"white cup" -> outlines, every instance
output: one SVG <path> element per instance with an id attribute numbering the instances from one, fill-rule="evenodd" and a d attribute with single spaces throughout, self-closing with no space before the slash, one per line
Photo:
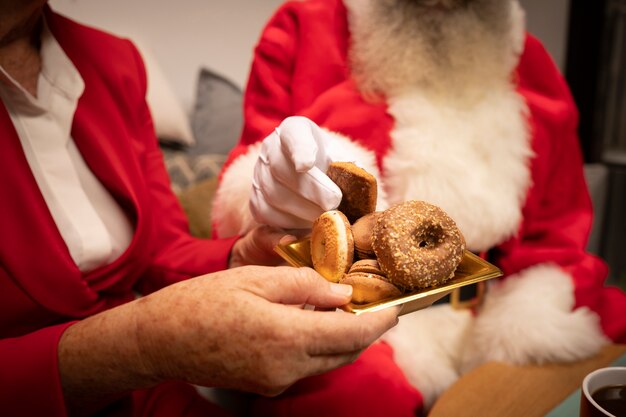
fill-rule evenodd
<path id="1" fill-rule="evenodd" d="M 596 370 L 587 375 L 584 379 L 582 385 L 582 391 L 580 409 L 580 417 L 623 417 L 621 416 L 616 416 L 603 408 L 592 396 L 597 391 L 601 388 L 609 386 L 615 386 L 626 385 L 626 367 L 609 367 Z"/>

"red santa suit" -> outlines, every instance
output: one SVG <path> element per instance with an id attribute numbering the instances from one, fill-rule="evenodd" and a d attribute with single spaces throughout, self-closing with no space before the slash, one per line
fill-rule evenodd
<path id="1" fill-rule="evenodd" d="M 0 408 L 4 416 L 67 416 L 59 375 L 57 345 L 62 332 L 75 321 L 134 299 L 137 292 L 147 293 L 188 277 L 225 269 L 234 239 L 215 241 L 195 239 L 189 235 L 187 221 L 171 189 L 145 100 L 146 76 L 140 56 L 130 42 L 77 24 L 47 10 L 46 21 L 50 30 L 83 79 L 85 86 L 74 117 L 71 134 L 87 165 L 122 207 L 132 224 L 134 232 L 131 243 L 124 253 L 110 264 L 82 273 L 73 260 L 33 176 L 16 131 L 4 104 L 0 104 L 0 139 L 2 146 L 0 169 L 0 228 L 2 235 L 0 242 Z M 223 415 L 215 407 L 200 398 L 193 387 L 178 381 L 127 395 L 115 408 L 117 415 L 167 416 L 180 415 Z"/>
<path id="2" fill-rule="evenodd" d="M 503 270 L 504 278 L 491 285 L 484 303 L 473 316 L 469 311 L 455 311 L 447 306 L 434 307 L 402 317 L 399 326 L 387 334 L 386 341 L 393 347 L 395 361 L 429 404 L 464 371 L 490 359 L 519 364 L 577 360 L 595 353 L 610 340 L 626 342 L 626 296 L 618 289 L 605 287 L 606 267 L 602 261 L 584 251 L 592 221 L 592 209 L 583 175 L 582 160 L 576 133 L 577 110 L 565 82 L 539 41 L 525 33 L 521 8 L 515 0 L 501 2 L 498 35 L 451 34 L 468 41 L 439 68 L 430 61 L 418 62 L 403 73 L 404 68 L 391 68 L 403 78 L 377 84 L 377 76 L 387 77 L 385 61 L 376 56 L 395 46 L 372 36 L 381 23 L 374 9 L 393 2 L 343 0 L 311 0 L 285 3 L 268 23 L 257 46 L 245 97 L 245 124 L 241 138 L 224 169 L 213 213 L 219 237 L 245 232 L 254 224 L 248 206 L 253 168 L 259 152 L 259 144 L 287 115 L 306 115 L 334 136 L 326 145 L 334 160 L 352 160 L 377 176 L 380 188 L 379 209 L 404 200 L 419 199 L 439 205 L 458 223 L 470 250 L 480 253 Z M 432 52 L 425 43 L 407 52 Z M 447 71 L 444 78 L 431 70 Z M 383 100 L 371 93 L 382 92 Z"/>

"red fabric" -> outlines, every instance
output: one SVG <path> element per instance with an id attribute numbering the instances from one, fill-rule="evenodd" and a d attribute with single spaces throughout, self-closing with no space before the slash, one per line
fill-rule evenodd
<path id="1" fill-rule="evenodd" d="M 244 98 L 244 117 L 245 121 L 240 143 L 231 153 L 227 164 L 246 151 L 248 145 L 262 140 L 285 118 L 296 114 L 306 116 L 330 130 L 342 133 L 375 152 L 379 165 L 391 142 L 389 132 L 393 126 L 393 120 L 386 111 L 386 103 L 374 105 L 366 103 L 355 87 L 354 81 L 350 78 L 347 56 L 349 37 L 345 7 L 340 0 L 316 0 L 304 2 L 289 2 L 280 8 L 268 23 L 256 48 L 250 76 Z"/>
<path id="2" fill-rule="evenodd" d="M 0 409 L 3 415 L 12 416 L 38 416 L 59 417 L 66 416 L 65 406 L 62 394 L 62 390 L 56 366 L 57 356 L 57 343 L 62 333 L 70 324 L 51 326 L 24 336 L 15 338 L 7 338 L 0 340 Z"/>
<path id="3" fill-rule="evenodd" d="M 592 208 L 583 173 L 581 154 L 576 131 L 578 119 L 576 108 L 564 79 L 541 44 L 528 34 L 515 76 L 517 90 L 529 107 L 528 122 L 532 137 L 531 145 L 535 155 L 531 162 L 532 186 L 523 207 L 523 219 L 518 235 L 490 251 L 489 259 L 501 267 L 507 276 L 536 264 L 549 263 L 559 265 L 572 276 L 575 287 L 576 307 L 589 307 L 599 315 L 604 332 L 615 341 L 626 342 L 626 295 L 617 289 L 604 287 L 607 266 L 600 260 L 584 251 L 592 223 Z M 349 38 L 346 9 L 341 0 L 311 0 L 304 2 L 288 2 L 281 7 L 268 23 L 257 46 L 245 95 L 245 124 L 240 142 L 229 157 L 228 163 L 247 151 L 248 146 L 261 140 L 288 115 L 306 115 L 323 127 L 353 139 L 375 154 L 382 173 L 385 169 L 384 158 L 392 143 L 390 133 L 395 125 L 384 104 L 371 104 L 363 100 L 350 77 L 347 53 Z"/>
<path id="4" fill-rule="evenodd" d="M 170 186 L 145 100 L 146 76 L 139 54 L 129 42 L 74 23 L 47 10 L 47 20 L 52 32 L 85 81 L 85 90 L 79 102 L 73 125 L 72 135 L 87 164 L 125 210 L 136 229 L 132 242 L 123 255 L 111 264 L 86 274 L 81 273 L 72 260 L 68 250 L 54 223 L 27 163 L 16 132 L 4 106 L 0 106 L 0 139 L 2 146 L 0 169 L 0 231 L 0 349 L 0 409 L 4 415 L 64 416 L 57 365 L 56 344 L 64 327 L 54 325 L 85 317 L 133 299 L 135 291 L 149 292 L 185 278 L 224 269 L 234 240 L 214 241 L 195 239 L 189 235 L 187 222 Z"/>
<path id="5" fill-rule="evenodd" d="M 517 72 L 518 91 L 525 99 L 530 111 L 530 126 L 533 134 L 532 147 L 535 154 L 531 170 L 532 182 L 523 211 L 524 220 L 516 237 L 494 249 L 492 261 L 500 266 L 507 276 L 535 264 L 550 263 L 559 265 L 573 278 L 576 307 L 588 307 L 599 315 L 604 332 L 615 341 L 626 342 L 626 296 L 621 290 L 603 285 L 607 275 L 607 267 L 601 259 L 585 251 L 593 219 L 593 211 L 582 168 L 583 160 L 577 135 L 578 115 L 576 107 L 565 81 L 541 44 L 535 38 L 528 36 Z"/>
<path id="6" fill-rule="evenodd" d="M 132 394 L 133 413 L 128 415 L 134 417 L 228 417 L 232 415 L 216 405 L 212 404 L 199 396 L 195 388 L 182 382 L 173 381 L 162 385 L 154 389 L 137 391 Z M 127 412 L 128 407 L 121 407 L 123 412 Z M 119 417 L 125 416 L 127 414 L 120 414 Z"/>
<path id="7" fill-rule="evenodd" d="M 365 416 L 388 416 L 407 417 L 419 415 L 423 406 L 422 398 L 419 392 L 409 384 L 402 372 L 394 362 L 392 349 L 384 343 L 378 343 L 367 349 L 354 363 L 327 373 L 301 380 L 277 398 L 258 398 L 253 405 L 253 415 L 260 417 L 279 417 L 296 416 L 300 417 Z"/>

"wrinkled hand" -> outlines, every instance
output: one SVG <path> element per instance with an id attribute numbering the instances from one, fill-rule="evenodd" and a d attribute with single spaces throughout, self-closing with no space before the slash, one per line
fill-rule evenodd
<path id="1" fill-rule="evenodd" d="M 325 174 L 331 161 L 325 151 L 325 132 L 309 119 L 295 116 L 285 119 L 278 128 L 263 141 L 260 155 L 255 166 L 250 204 L 251 211 L 257 222 L 287 229 L 298 229 L 309 228 L 314 220 L 323 212 L 338 207 L 342 196 L 340 189 Z"/>
<path id="2" fill-rule="evenodd" d="M 200 277 L 176 284 L 137 301 L 137 338 L 149 369 L 162 380 L 184 380 L 199 385 L 234 388 L 269 395 L 276 395 L 301 378 L 325 372 L 353 361 L 358 357 L 359 353 L 397 323 L 397 310 L 391 309 L 357 316 L 342 312 L 328 312 L 304 310 L 292 306 L 304 303 L 327 308 L 343 305 L 350 300 L 351 287 L 327 282 L 310 268 L 272 267 L 256 266 L 239 268 Z"/>

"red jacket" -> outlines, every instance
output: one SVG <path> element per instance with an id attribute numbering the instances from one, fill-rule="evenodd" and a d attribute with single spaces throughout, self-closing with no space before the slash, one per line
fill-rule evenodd
<path id="1" fill-rule="evenodd" d="M 2 146 L 0 169 L 0 229 L 2 233 L 0 244 L 0 408 L 3 415 L 65 416 L 57 363 L 57 341 L 71 321 L 86 317 L 133 299 L 135 291 L 150 292 L 185 278 L 225 269 L 233 241 L 211 241 L 195 239 L 189 235 L 187 221 L 170 187 L 145 99 L 146 77 L 140 56 L 130 42 L 77 24 L 48 10 L 46 16 L 50 29 L 83 78 L 86 87 L 78 105 L 72 129 L 72 135 L 87 164 L 125 210 L 135 228 L 133 239 L 127 250 L 114 263 L 85 274 L 78 270 L 48 210 L 23 153 L 18 136 L 4 105 L 0 106 L 0 139 Z"/>

